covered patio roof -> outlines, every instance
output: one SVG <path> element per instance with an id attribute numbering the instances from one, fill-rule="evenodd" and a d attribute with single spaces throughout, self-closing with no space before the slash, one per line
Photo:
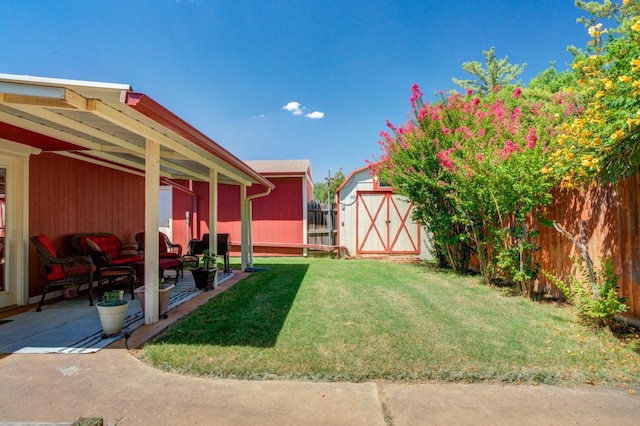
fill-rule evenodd
<path id="1" fill-rule="evenodd" d="M 14 150 L 23 146 L 34 147 L 33 152 L 50 152 L 144 177 L 145 232 L 147 236 L 145 246 L 148 253 L 159 253 L 158 227 L 160 182 L 180 186 L 171 180 L 179 179 L 209 182 L 209 230 L 215 236 L 217 227 L 217 205 L 218 183 L 239 185 L 241 194 L 242 243 L 241 270 L 252 264 L 251 224 L 251 199 L 269 194 L 274 184 L 205 135 L 145 94 L 134 92 L 130 85 L 0 74 L 0 139 L 16 145 L 5 149 Z M 152 324 L 158 321 L 159 258 L 145 255 L 145 323 Z M 6 241 L 18 254 L 14 261 L 16 265 L 27 265 L 28 227 L 20 224 L 19 233 Z M 28 297 L 28 274 L 15 278 L 18 288 L 17 304 L 24 304 Z M 255 185 L 261 188 L 249 197 L 246 188 Z M 208 249 L 216 251 L 213 238 Z M 15 272 L 27 268 L 15 266 Z"/>
<path id="2" fill-rule="evenodd" d="M 217 170 L 219 183 L 251 185 L 257 184 L 265 187 L 267 191 L 273 188 L 272 183 L 218 144 L 145 94 L 134 92 L 128 84 L 120 84 L 0 74 L 0 137 L 70 157 L 144 176 L 146 140 L 152 140 L 160 144 L 160 177 L 166 179 L 181 179 L 203 181 L 210 181 L 210 170 Z"/>

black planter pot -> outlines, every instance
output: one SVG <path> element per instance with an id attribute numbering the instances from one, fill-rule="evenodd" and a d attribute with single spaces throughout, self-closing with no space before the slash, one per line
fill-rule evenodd
<path id="1" fill-rule="evenodd" d="M 193 269 L 191 271 L 193 275 L 196 286 L 195 288 L 209 290 L 217 287 L 217 269 L 205 269 L 201 268 Z"/>

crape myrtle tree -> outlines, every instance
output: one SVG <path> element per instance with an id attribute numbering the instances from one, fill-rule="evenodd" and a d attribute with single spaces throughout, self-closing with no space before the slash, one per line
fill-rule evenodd
<path id="1" fill-rule="evenodd" d="M 527 100 L 526 90 L 515 86 L 495 87 L 487 96 L 478 96 L 470 89 L 465 94 L 440 92 L 440 97 L 432 104 L 425 100 L 419 86 L 414 84 L 410 101 L 413 114 L 406 123 L 399 125 L 387 124 L 389 131 L 382 131 L 380 145 L 382 151 L 379 160 L 371 163 L 372 171 L 395 187 L 398 193 L 407 197 L 414 205 L 414 218 L 424 224 L 432 232 L 438 255 L 457 271 L 466 271 L 471 251 L 477 253 L 483 278 L 487 282 L 497 278 L 513 280 L 519 284 L 523 294 L 531 294 L 531 282 L 538 272 L 533 260 L 536 232 L 526 227 L 530 216 L 551 202 L 551 189 L 557 184 L 554 175 L 540 172 L 548 161 L 548 150 L 557 126 L 567 114 L 572 114 L 575 108 L 568 95 L 556 92 L 547 102 Z"/>

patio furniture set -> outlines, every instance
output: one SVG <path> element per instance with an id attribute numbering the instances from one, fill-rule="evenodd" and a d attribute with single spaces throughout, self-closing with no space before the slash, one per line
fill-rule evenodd
<path id="1" fill-rule="evenodd" d="M 47 282 L 36 311 L 40 311 L 50 287 L 67 287 L 74 284 L 88 284 L 90 306 L 93 306 L 93 283 L 96 278 L 98 285 L 98 300 L 102 295 L 102 283 L 111 285 L 116 281 L 128 280 L 132 300 L 136 285 L 144 283 L 144 231 L 135 235 L 136 243 L 123 243 L 116 235 L 108 233 L 86 233 L 74 234 L 70 236 L 71 245 L 78 254 L 68 257 L 61 257 L 47 235 L 42 234 L 30 238 L 38 253 L 46 274 Z M 197 266 L 198 254 L 202 254 L 203 240 L 190 240 L 188 255 L 182 256 L 182 245 L 172 243 L 166 234 L 159 232 L 160 244 L 159 263 L 160 277 L 164 276 L 164 270 L 176 270 L 176 282 L 183 276 L 184 265 Z M 229 234 L 218 234 L 218 254 L 225 258 L 225 272 L 229 272 Z M 205 247 L 208 247 L 208 234 L 204 234 L 207 238 Z"/>

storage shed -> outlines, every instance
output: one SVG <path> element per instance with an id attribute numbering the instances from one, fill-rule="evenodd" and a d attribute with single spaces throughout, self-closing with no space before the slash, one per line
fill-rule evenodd
<path id="1" fill-rule="evenodd" d="M 351 173 L 337 190 L 338 214 L 338 245 L 345 247 L 352 256 L 403 256 L 420 258 L 424 260 L 433 259 L 431 239 L 425 228 L 411 220 L 411 204 L 401 196 L 395 193 L 392 187 L 381 185 L 376 176 L 372 176 L 370 167 L 366 166 Z"/>
<path id="2" fill-rule="evenodd" d="M 251 216 L 253 220 L 251 233 L 253 237 L 253 255 L 258 256 L 299 256 L 305 254 L 304 246 L 307 242 L 307 201 L 313 197 L 313 183 L 311 173 L 311 165 L 308 159 L 292 160 L 264 160 L 244 161 L 247 165 L 270 181 L 275 187 L 268 195 L 255 199 L 252 203 Z M 232 255 L 239 255 L 240 246 L 239 244 L 240 218 L 239 211 L 235 213 L 228 208 L 236 204 L 232 200 L 229 207 L 225 203 L 225 195 L 229 194 L 221 187 L 219 226 L 219 232 L 226 232 L 231 234 L 232 244 Z"/>

